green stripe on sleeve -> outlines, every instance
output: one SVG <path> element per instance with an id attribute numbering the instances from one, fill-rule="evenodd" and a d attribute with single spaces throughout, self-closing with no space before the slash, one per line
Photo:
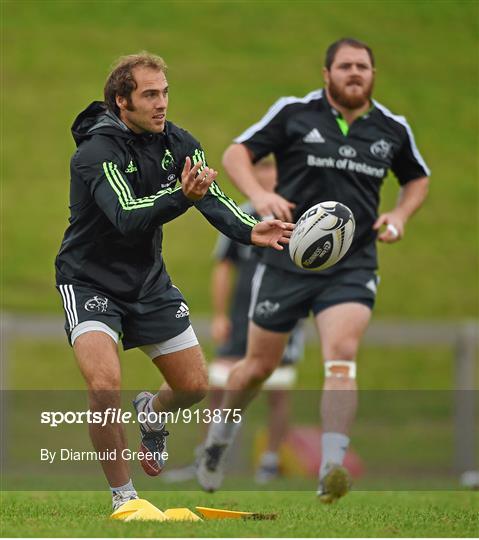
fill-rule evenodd
<path id="1" fill-rule="evenodd" d="M 195 151 L 192 156 L 193 166 L 200 161 L 202 162 L 202 167 L 198 170 L 201 171 L 205 168 L 206 164 L 206 158 L 203 150 L 197 149 L 195 149 Z"/>
<path id="2" fill-rule="evenodd" d="M 252 227 L 257 224 L 256 220 L 248 214 L 243 211 L 235 202 L 224 194 L 224 193 L 214 181 L 209 188 L 210 193 L 212 194 L 223 204 L 241 221 L 245 224 Z M 206 158 L 203 150 L 196 148 L 192 156 L 193 165 L 196 165 L 200 160 L 203 164 L 200 171 L 206 166 Z"/>
<path id="3" fill-rule="evenodd" d="M 245 224 L 249 226 L 254 227 L 258 222 L 251 216 L 243 211 L 233 200 L 226 196 L 215 182 L 213 182 L 209 189 L 212 194 L 222 203 L 241 221 Z"/>
<path id="4" fill-rule="evenodd" d="M 122 176 L 118 169 L 117 165 L 112 162 L 103 162 L 103 168 L 106 177 L 110 185 L 117 196 L 122 208 L 127 211 L 153 206 L 155 201 L 159 198 L 165 195 L 171 194 L 181 189 L 181 185 L 175 188 L 168 188 L 159 191 L 153 195 L 141 198 L 133 198 L 131 192 L 127 183 Z"/>

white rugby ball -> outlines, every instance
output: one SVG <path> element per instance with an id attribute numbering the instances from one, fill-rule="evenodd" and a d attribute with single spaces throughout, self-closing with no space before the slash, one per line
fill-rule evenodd
<path id="1" fill-rule="evenodd" d="M 351 210 L 343 204 L 335 201 L 327 201 L 316 204 L 306 211 L 299 219 L 290 239 L 289 248 L 290 257 L 297 266 L 303 269 L 315 271 L 323 270 L 332 266 L 342 259 L 351 246 L 355 229 L 355 221 Z"/>

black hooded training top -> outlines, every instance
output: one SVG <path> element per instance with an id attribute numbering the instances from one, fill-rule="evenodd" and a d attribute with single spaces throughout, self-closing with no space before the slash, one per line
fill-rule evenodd
<path id="1" fill-rule="evenodd" d="M 125 300 L 132 301 L 144 297 L 153 286 L 169 282 L 162 256 L 162 225 L 182 214 L 193 204 L 218 230 L 237 241 L 246 244 L 251 244 L 251 230 L 257 221 L 244 212 L 213 182 L 203 200 L 193 202 L 185 197 L 179 184 L 186 157 L 191 157 L 193 164 L 200 160 L 206 165 L 204 153 L 199 142 L 186 131 L 167 121 L 162 134 L 135 134 L 101 102 L 94 102 L 76 118 L 71 129 L 78 149 L 71 159 L 70 224 L 66 231 L 55 262 L 57 284 L 75 284 L 93 288 Z"/>
<path id="2" fill-rule="evenodd" d="M 429 176 L 430 172 L 416 146 L 411 129 L 405 118 L 394 114 L 375 100 L 370 110 L 347 127 L 339 112 L 331 106 L 323 90 L 315 90 L 303 98 L 291 97 L 281 98 L 273 105 L 262 119 L 236 138 L 234 142 L 244 144 L 253 154 L 255 162 L 270 153 L 274 153 L 278 170 L 278 183 L 276 192 L 295 204 L 293 221 L 297 220 L 308 208 L 322 201 L 338 201 L 348 206 L 352 211 L 357 225 L 352 246 L 344 258 L 331 268 L 321 271 L 321 275 L 329 275 L 348 268 L 377 269 L 376 234 L 372 227 L 377 217 L 380 198 L 380 189 L 390 169 L 402 186 L 421 177 Z M 263 250 L 263 262 L 293 272 L 311 275 L 311 271 L 301 269 L 295 266 L 288 255 L 288 250 L 279 251 Z"/>

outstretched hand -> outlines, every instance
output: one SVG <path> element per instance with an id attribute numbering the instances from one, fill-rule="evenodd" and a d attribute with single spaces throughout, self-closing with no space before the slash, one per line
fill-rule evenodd
<path id="1" fill-rule="evenodd" d="M 383 226 L 386 225 L 386 229 L 378 235 L 378 240 L 387 243 L 392 243 L 398 241 L 403 237 L 405 224 L 403 218 L 393 211 L 391 212 L 381 214 L 373 225 L 373 229 L 377 231 Z"/>
<path id="2" fill-rule="evenodd" d="M 291 223 L 283 222 L 278 219 L 263 221 L 255 225 L 252 230 L 251 237 L 252 244 L 262 247 L 271 247 L 277 250 L 283 250 L 283 246 L 280 244 L 288 244 L 295 225 Z"/>
<path id="3" fill-rule="evenodd" d="M 200 171 L 203 164 L 200 160 L 191 168 L 191 158 L 186 156 L 184 167 L 181 176 L 182 190 L 185 196 L 191 200 L 197 201 L 203 198 L 207 192 L 210 186 L 219 173 L 213 169 L 206 167 Z"/>

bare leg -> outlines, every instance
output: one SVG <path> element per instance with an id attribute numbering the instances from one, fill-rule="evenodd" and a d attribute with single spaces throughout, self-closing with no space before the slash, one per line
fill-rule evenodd
<path id="1" fill-rule="evenodd" d="M 228 379 L 225 395 L 221 405 L 221 409 L 235 409 L 243 412 L 250 402 L 258 393 L 263 383 L 278 365 L 282 356 L 288 334 L 278 333 L 265 330 L 250 321 L 248 337 L 248 347 L 246 357 L 234 366 Z M 201 486 L 207 491 L 214 491 L 220 487 L 224 474 L 224 466 L 227 452 L 238 430 L 239 426 L 230 414 L 227 420 L 210 426 L 207 437 L 204 450 L 200 458 L 197 469 L 197 478 Z"/>
<path id="2" fill-rule="evenodd" d="M 264 485 L 280 475 L 280 464 L 279 451 L 282 443 L 287 433 L 289 425 L 289 398 L 287 390 L 269 390 L 267 394 L 269 409 L 267 443 L 265 451 L 261 455 L 258 468 L 255 475 L 256 482 Z"/>
<path id="3" fill-rule="evenodd" d="M 243 410 L 258 393 L 263 383 L 279 365 L 288 335 L 287 333 L 279 333 L 266 330 L 250 321 L 248 335 L 248 345 L 246 357 L 235 364 L 231 371 L 226 387 L 226 393 L 221 407 Z"/>
<path id="4" fill-rule="evenodd" d="M 225 382 L 219 387 L 220 381 L 217 380 L 218 386 L 215 386 L 214 380 L 211 375 L 212 371 L 211 370 L 216 367 L 221 368 L 229 375 L 233 366 L 242 358 L 236 357 L 227 357 L 223 358 L 221 357 L 216 359 L 209 365 L 210 373 L 210 387 L 208 392 L 209 402 L 208 406 L 211 412 L 212 410 L 220 408 L 224 395 L 224 388 Z M 208 424 L 204 423 L 202 425 L 202 442 L 206 437 L 208 428 Z"/>
<path id="5" fill-rule="evenodd" d="M 289 400 L 288 391 L 284 390 L 272 390 L 268 392 L 269 408 L 269 426 L 267 451 L 277 453 L 286 435 L 289 428 Z"/>
<path id="6" fill-rule="evenodd" d="M 157 357 L 153 361 L 163 375 L 166 381 L 155 396 L 153 402 L 153 408 L 156 412 L 167 411 L 175 411 L 181 408 L 187 408 L 200 401 L 205 397 L 208 387 L 208 379 L 206 363 L 202 352 L 200 346 L 197 345 L 186 349 Z"/>
<path id="7" fill-rule="evenodd" d="M 140 461 L 144 471 L 151 476 L 157 476 L 162 471 L 167 457 L 163 456 L 165 445 L 165 438 L 168 433 L 164 429 L 167 418 L 163 417 L 157 413 L 169 413 L 188 408 L 205 397 L 208 386 L 208 380 L 206 364 L 199 344 L 182 350 L 158 356 L 152 360 L 164 376 L 165 381 L 155 395 L 145 392 L 140 393 L 133 403 L 138 414 L 142 413 L 146 414 L 146 422 L 140 426 L 142 437 L 140 448 L 146 453 Z M 153 415 L 156 419 L 150 420 Z"/>
<path id="8" fill-rule="evenodd" d="M 370 320 L 371 310 L 365 305 L 351 302 L 339 304 L 326 309 L 319 313 L 316 318 L 316 322 L 320 337 L 324 361 L 338 360 L 355 361 L 360 341 Z M 349 434 L 353 422 L 356 414 L 357 404 L 357 388 L 356 379 L 348 376 L 325 377 L 324 388 L 321 404 L 321 412 L 323 432 L 331 432 Z"/>
<path id="9" fill-rule="evenodd" d="M 121 372 L 117 346 L 110 336 L 102 332 L 92 331 L 81 335 L 76 339 L 73 347 L 76 359 L 88 388 L 89 404 L 90 410 L 103 412 L 108 408 L 119 408 L 121 404 L 120 390 L 121 386 Z M 96 424 L 89 424 L 89 432 L 95 450 L 99 452 L 116 450 L 117 461 L 102 461 L 101 464 L 105 475 L 111 487 L 123 486 L 130 480 L 130 475 L 127 461 L 121 458 L 122 450 L 126 448 L 127 443 L 123 427 L 120 423 L 113 423 L 103 426 Z"/>
<path id="10" fill-rule="evenodd" d="M 325 367 L 325 379 L 321 405 L 321 413 L 323 425 L 321 467 L 320 465 L 318 495 L 321 502 L 330 504 L 345 495 L 350 489 L 349 473 L 342 466 L 349 443 L 349 433 L 356 414 L 357 402 L 356 365 L 355 361 L 360 341 L 370 320 L 371 310 L 365 305 L 355 302 L 349 302 L 336 305 L 324 310 L 317 315 L 316 322 L 320 336 Z"/>

